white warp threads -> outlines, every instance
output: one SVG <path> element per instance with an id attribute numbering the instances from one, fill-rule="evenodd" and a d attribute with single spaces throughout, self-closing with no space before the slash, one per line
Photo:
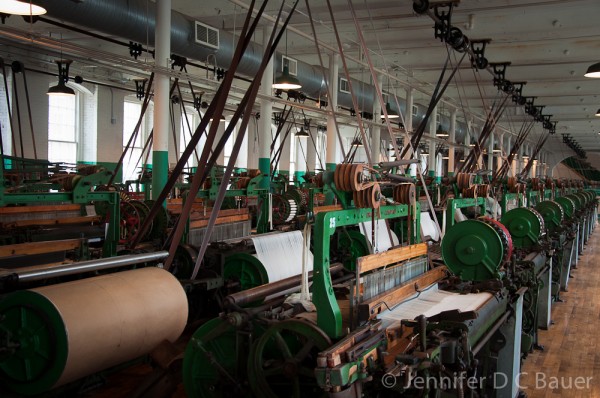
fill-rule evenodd
<path id="1" fill-rule="evenodd" d="M 298 231 L 254 237 L 252 239 L 256 252 L 258 258 L 265 268 L 270 282 L 275 282 L 293 276 L 301 274 L 302 270 L 302 257 L 304 242 L 302 232 Z M 308 250 L 307 257 L 308 270 L 312 270 L 313 264 L 313 254 Z"/>

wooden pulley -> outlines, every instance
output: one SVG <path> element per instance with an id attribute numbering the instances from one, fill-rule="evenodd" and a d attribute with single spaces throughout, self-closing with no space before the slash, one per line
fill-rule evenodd
<path id="1" fill-rule="evenodd" d="M 515 188 L 516 189 L 518 182 L 517 178 L 515 177 L 508 177 L 507 180 L 507 188 L 508 188 L 510 192 L 514 192 Z"/>
<path id="2" fill-rule="evenodd" d="M 533 190 L 542 191 L 544 190 L 545 186 L 544 182 L 539 178 L 532 178 L 531 181 L 531 185 Z"/>
<path id="3" fill-rule="evenodd" d="M 367 194 L 367 201 L 368 199 L 367 207 L 369 207 L 375 209 L 379 209 L 380 207 L 381 191 L 380 187 L 378 183 L 372 183 L 374 184 L 365 190 Z"/>
<path id="4" fill-rule="evenodd" d="M 346 164 L 338 164 L 335 169 L 334 172 L 334 184 L 337 190 L 346 191 L 344 183 L 344 174 L 345 170 L 348 165 Z"/>
<path id="5" fill-rule="evenodd" d="M 254 178 L 261 174 L 261 171 L 258 169 L 249 169 L 247 172 L 247 176 L 251 178 Z"/>
<path id="6" fill-rule="evenodd" d="M 403 183 L 405 184 L 400 184 L 394 187 L 393 194 L 394 201 L 401 204 L 414 204 L 416 199 L 416 189 L 414 183 Z"/>
<path id="7" fill-rule="evenodd" d="M 456 183 L 458 188 L 462 191 L 462 190 L 470 188 L 473 184 L 473 175 L 468 173 L 458 173 L 456 177 Z"/>
<path id="8" fill-rule="evenodd" d="M 237 189 L 246 189 L 251 179 L 250 177 L 241 177 L 236 181 L 235 185 Z"/>
<path id="9" fill-rule="evenodd" d="M 462 197 L 465 198 L 474 198 L 477 196 L 478 190 L 478 185 L 473 185 L 472 187 L 466 188 L 462 190 Z"/>
<path id="10" fill-rule="evenodd" d="M 490 185 L 486 184 L 479 184 L 481 185 L 477 185 L 477 196 L 482 197 L 487 197 L 490 195 L 491 187 Z"/>

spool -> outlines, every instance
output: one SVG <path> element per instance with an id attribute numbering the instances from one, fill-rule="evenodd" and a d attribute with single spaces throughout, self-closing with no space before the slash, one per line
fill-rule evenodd
<path id="1" fill-rule="evenodd" d="M 18 394 L 35 395 L 146 354 L 165 340 L 174 341 L 180 336 L 187 322 L 188 307 L 185 293 L 177 279 L 167 271 L 157 268 L 145 268 L 12 293 L 0 302 L 0 330 L 6 331 L 8 340 L 15 348 L 0 359 L 0 381 Z"/>

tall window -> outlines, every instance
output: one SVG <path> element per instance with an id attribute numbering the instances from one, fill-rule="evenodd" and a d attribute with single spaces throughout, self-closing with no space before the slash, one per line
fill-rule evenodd
<path id="1" fill-rule="evenodd" d="M 184 115 L 182 112 L 181 121 L 179 143 L 179 150 L 180 156 L 184 151 L 190 141 L 191 137 L 194 133 L 199 123 L 199 117 L 197 113 L 192 109 L 187 109 L 186 107 Z M 188 160 L 186 164 L 186 168 L 194 167 L 197 165 L 196 154 L 192 153 Z M 200 141 L 198 147 L 202 148 L 205 137 L 203 136 Z M 200 156 L 200 152 L 197 149 L 198 156 Z"/>
<path id="2" fill-rule="evenodd" d="M 74 96 L 49 96 L 48 153 L 48 161 L 54 162 L 76 163 L 77 159 L 78 139 L 77 116 L 77 100 L 78 94 Z"/>
<path id="3" fill-rule="evenodd" d="M 144 121 L 142 121 L 140 128 L 135 140 L 132 143 L 128 152 L 125 156 L 123 163 L 123 182 L 130 180 L 136 180 L 143 165 L 144 159 L 140 159 L 141 154 L 145 137 Z M 141 103 L 125 101 L 124 104 L 123 131 L 123 148 L 124 150 L 133 133 L 141 112 L 142 107 Z"/>
<path id="4" fill-rule="evenodd" d="M 227 140 L 223 149 L 224 155 L 224 165 L 227 166 L 229 162 L 229 160 L 232 154 L 236 135 L 237 133 L 237 126 L 236 126 Z M 224 124 L 224 130 L 226 130 L 229 126 L 230 121 L 226 120 L 225 122 L 220 122 Z"/>

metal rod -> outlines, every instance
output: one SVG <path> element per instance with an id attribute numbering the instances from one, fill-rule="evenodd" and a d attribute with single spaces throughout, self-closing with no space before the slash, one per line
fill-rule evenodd
<path id="1" fill-rule="evenodd" d="M 25 271 L 16 271 L 19 282 L 26 282 L 50 278 L 81 273 L 115 268 L 144 262 L 157 261 L 164 259 L 168 256 L 168 251 L 161 251 L 157 252 L 129 255 L 79 262 L 71 264 L 63 265 L 47 268 Z"/>
<path id="2" fill-rule="evenodd" d="M 493 335 L 500 327 L 513 313 L 509 311 L 503 315 L 477 344 L 472 350 L 473 355 L 478 355 L 477 354 L 485 345 Z"/>
<path id="3" fill-rule="evenodd" d="M 289 277 L 276 282 L 270 283 L 229 295 L 224 300 L 225 307 L 242 306 L 265 298 L 279 292 L 287 292 L 291 289 L 300 290 L 300 286 L 302 275 L 298 275 Z M 340 272 L 343 268 L 343 264 L 332 264 L 330 268 L 330 273 L 335 273 Z M 309 272 L 309 280 L 312 279 L 313 271 Z"/>

